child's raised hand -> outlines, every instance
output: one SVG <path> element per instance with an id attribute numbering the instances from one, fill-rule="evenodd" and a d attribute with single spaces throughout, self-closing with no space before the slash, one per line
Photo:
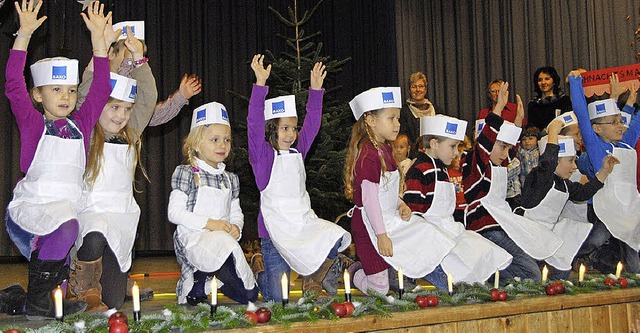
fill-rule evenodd
<path id="1" fill-rule="evenodd" d="M 525 113 L 525 111 L 523 103 L 520 95 L 518 94 L 516 94 L 517 108 L 517 112 L 516 117 L 522 119 L 524 119 Z"/>
<path id="2" fill-rule="evenodd" d="M 411 210 L 404 202 L 401 202 L 399 206 L 399 212 L 401 219 L 405 221 L 409 221 L 410 220 L 412 211 Z"/>
<path id="3" fill-rule="evenodd" d="M 620 163 L 618 159 L 612 155 L 608 155 L 604 157 L 602 167 L 598 173 L 596 173 L 596 177 L 603 183 L 611 172 L 612 172 L 615 165 Z"/>
<path id="4" fill-rule="evenodd" d="M 572 76 L 576 78 L 581 77 L 581 73 L 583 73 L 579 70 L 573 70 L 568 73 L 568 76 Z"/>
<path id="5" fill-rule="evenodd" d="M 263 63 L 264 55 L 258 54 L 253 57 L 251 64 L 251 67 L 255 73 L 256 79 L 256 85 L 265 86 L 271 70 L 272 65 L 269 65 L 265 68 Z"/>
<path id="6" fill-rule="evenodd" d="M 112 13 L 110 11 L 105 18 L 104 11 L 104 4 L 100 4 L 99 0 L 91 3 L 87 9 L 87 14 L 81 12 L 81 15 L 87 27 L 90 31 L 92 36 L 103 38 L 105 28 L 110 17 L 111 17 Z"/>
<path id="7" fill-rule="evenodd" d="M 127 48 L 132 54 L 134 60 L 141 60 L 144 56 L 144 48 L 143 44 L 140 40 L 135 37 L 130 26 L 126 26 L 126 30 L 127 36 L 124 43 Z"/>
<path id="8" fill-rule="evenodd" d="M 610 94 L 610 98 L 615 99 L 617 100 L 619 96 L 625 92 L 625 89 L 620 86 L 618 74 L 614 73 L 611 73 L 613 74 L 609 76 L 611 93 Z"/>
<path id="9" fill-rule="evenodd" d="M 319 90 L 322 89 L 323 83 L 324 80 L 327 74 L 326 70 L 326 66 L 321 63 L 323 62 L 317 62 L 311 71 L 310 78 L 310 85 L 311 89 L 315 90 Z"/>
<path id="10" fill-rule="evenodd" d="M 200 78 L 196 74 L 192 74 L 189 76 L 185 73 L 181 80 L 180 86 L 179 87 L 179 91 L 187 100 L 201 92 L 202 87 Z"/>
<path id="11" fill-rule="evenodd" d="M 44 16 L 38 19 L 37 17 L 44 1 L 38 1 L 38 2 L 34 9 L 34 1 L 29 1 L 28 5 L 26 0 L 22 0 L 21 6 L 17 1 L 14 3 L 17 11 L 20 23 L 20 27 L 18 31 L 18 36 L 30 36 L 37 28 L 41 26 L 43 22 L 47 19 L 47 16 Z"/>
<path id="12" fill-rule="evenodd" d="M 238 226 L 234 224 L 231 224 L 231 230 L 229 233 L 234 239 L 238 239 L 240 236 L 240 231 Z"/>
<path id="13" fill-rule="evenodd" d="M 117 41 L 119 37 L 122 33 L 122 29 L 121 28 L 116 30 L 113 29 L 112 22 L 112 16 L 109 16 L 105 26 L 104 33 L 104 38 L 105 44 L 107 48 L 111 46 L 111 44 L 112 44 Z"/>
<path id="14" fill-rule="evenodd" d="M 630 93 L 628 98 L 626 104 L 632 106 L 636 103 L 637 99 L 637 88 L 635 84 L 632 84 L 630 88 Z"/>
<path id="15" fill-rule="evenodd" d="M 500 86 L 497 99 L 496 105 L 494 108 L 493 112 L 498 115 L 501 116 L 502 111 L 506 105 L 507 104 L 509 91 L 508 90 L 509 86 L 509 82 L 503 82 Z"/>
<path id="16" fill-rule="evenodd" d="M 206 224 L 205 229 L 206 229 L 210 231 L 224 231 L 228 233 L 231 233 L 232 229 L 231 224 L 228 222 L 223 220 L 219 220 L 209 219 Z"/>
<path id="17" fill-rule="evenodd" d="M 557 119 L 554 119 L 554 120 L 550 122 L 547 128 L 548 134 L 552 134 L 559 135 L 559 134 L 562 129 L 564 125 L 564 124 L 561 120 Z"/>
<path id="18" fill-rule="evenodd" d="M 392 242 L 386 233 L 381 234 L 377 234 L 378 251 L 380 255 L 389 257 L 394 255 L 393 254 L 393 247 Z"/>

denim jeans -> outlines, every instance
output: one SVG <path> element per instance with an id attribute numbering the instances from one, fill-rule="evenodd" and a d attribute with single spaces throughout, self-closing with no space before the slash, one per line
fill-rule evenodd
<path id="1" fill-rule="evenodd" d="M 480 232 L 480 234 L 502 248 L 510 254 L 511 254 L 513 258 L 512 262 L 508 267 L 501 271 L 500 278 L 500 284 L 503 284 L 509 278 L 519 277 L 522 279 L 529 278 L 535 281 L 541 280 L 541 272 L 537 263 L 537 261 L 530 256 L 523 250 L 507 235 L 505 231 L 499 229 L 497 230 L 491 230 Z"/>
<path id="2" fill-rule="evenodd" d="M 7 208 L 6 213 L 6 226 L 7 232 L 10 238 L 14 243 L 19 250 L 22 255 L 29 260 L 31 256 L 31 251 L 34 245 L 35 235 L 28 232 L 24 230 L 13 221 Z"/>
<path id="3" fill-rule="evenodd" d="M 447 290 L 448 288 L 448 282 L 447 275 L 439 264 L 433 271 L 425 276 L 424 279 L 431 283 L 435 287 L 440 290 Z"/>
<path id="4" fill-rule="evenodd" d="M 281 281 L 282 275 L 286 273 L 288 279 L 290 282 L 290 268 L 287 263 L 278 252 L 271 239 L 263 238 L 261 240 L 262 253 L 265 271 L 261 273 L 258 279 L 259 287 L 265 301 L 269 301 L 282 302 L 282 294 Z"/>

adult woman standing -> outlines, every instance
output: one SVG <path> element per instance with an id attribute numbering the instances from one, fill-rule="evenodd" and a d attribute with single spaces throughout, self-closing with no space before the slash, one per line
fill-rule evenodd
<path id="1" fill-rule="evenodd" d="M 416 140 L 419 136 L 419 118 L 426 116 L 433 116 L 436 114 L 434 105 L 426 98 L 427 86 L 426 77 L 424 73 L 420 72 L 416 72 L 411 74 L 409 81 L 410 96 L 406 101 L 406 106 L 402 108 L 400 119 L 400 133 L 406 134 L 409 138 L 411 142 L 416 142 Z"/>
<path id="2" fill-rule="evenodd" d="M 537 69 L 534 74 L 533 79 L 533 83 L 535 95 L 533 100 L 528 104 L 527 115 L 528 126 L 535 126 L 541 130 L 547 127 L 550 122 L 558 115 L 572 110 L 571 100 L 568 95 L 565 95 L 560 86 L 560 78 L 555 68 L 550 66 L 546 66 Z"/>

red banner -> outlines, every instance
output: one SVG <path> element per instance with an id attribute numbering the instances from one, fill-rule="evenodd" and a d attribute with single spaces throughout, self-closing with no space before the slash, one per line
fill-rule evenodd
<path id="1" fill-rule="evenodd" d="M 589 71 L 581 74 L 583 81 L 583 86 L 587 97 L 593 96 L 594 94 L 599 95 L 606 93 L 610 93 L 610 82 L 609 77 L 613 74 L 618 74 L 619 84 L 623 89 L 630 89 L 633 84 L 637 90 L 640 86 L 640 63 L 637 64 L 615 67 L 605 69 Z"/>

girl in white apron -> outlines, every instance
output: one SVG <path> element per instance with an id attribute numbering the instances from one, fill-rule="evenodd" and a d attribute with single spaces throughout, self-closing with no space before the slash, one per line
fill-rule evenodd
<path id="1" fill-rule="evenodd" d="M 320 127 L 322 115 L 322 85 L 326 74 L 325 67 L 320 63 L 316 63 L 311 73 L 307 113 L 302 129 L 298 132 L 298 121 L 295 100 L 295 96 L 291 95 L 265 100 L 268 90 L 265 85 L 271 69 L 271 65 L 265 68 L 263 64 L 264 56 L 256 55 L 252 61 L 251 66 L 256 76 L 256 83 L 253 87 L 247 119 L 248 130 L 249 158 L 260 192 L 260 213 L 258 219 L 258 232 L 261 239 L 265 273 L 265 285 L 261 287 L 264 299 L 278 301 L 282 300 L 281 279 L 283 274 L 289 274 L 290 268 L 304 276 L 302 292 L 322 293 L 322 283 L 339 252 L 347 248 L 351 241 L 350 234 L 337 225 L 318 217 L 311 208 L 309 195 L 306 190 L 306 174 L 304 166 L 304 158 L 309 150 Z M 293 144 L 297 141 L 295 150 Z"/>
<path id="2" fill-rule="evenodd" d="M 448 180 L 447 167 L 458 155 L 458 145 L 464 138 L 467 122 L 454 118 L 442 116 L 421 118 L 421 134 L 424 141 L 425 153 L 419 153 L 416 162 L 407 174 L 407 187 L 403 199 L 416 215 L 422 217 L 448 233 L 457 243 L 451 252 L 443 260 L 441 264 L 445 271 L 451 273 L 455 282 L 482 283 L 492 276 L 497 269 L 501 270 L 507 267 L 512 261 L 512 256 L 503 249 L 473 231 L 467 231 L 462 223 L 456 222 L 453 217 L 456 202 L 455 193 L 455 185 Z"/>
<path id="3" fill-rule="evenodd" d="M 550 257 L 544 260 L 553 267 L 550 279 L 567 279 L 570 273 L 573 260 L 592 227 L 590 223 L 561 216 L 564 207 L 569 200 L 585 201 L 591 197 L 603 186 L 603 182 L 611 171 L 615 158 L 607 157 L 607 162 L 597 176 L 584 185 L 569 180 L 576 168 L 575 161 L 575 145 L 572 138 L 558 135 L 564 124 L 556 119 L 548 125 L 549 135 L 538 142 L 542 154 L 538 167 L 534 168 L 526 180 L 523 190 L 523 207 L 518 212 L 530 219 L 538 222 L 546 227 L 563 240 L 562 246 Z"/>
<path id="4" fill-rule="evenodd" d="M 390 144 L 397 136 L 400 124 L 398 120 L 401 106 L 400 87 L 385 87 L 371 89 L 358 95 L 350 102 L 350 106 L 357 121 L 352 131 L 344 172 L 346 197 L 356 205 L 352 211 L 352 231 L 359 262 L 349 267 L 354 286 L 365 293 L 372 291 L 383 295 L 389 291 L 388 268 L 392 267 L 397 271 L 402 270 L 405 276 L 412 278 L 425 278 L 438 288 L 443 289 L 447 287 L 446 275 L 439 264 L 455 245 L 455 241 L 438 227 L 417 216 L 412 216 L 409 207 L 399 198 L 400 178 Z"/>
<path id="5" fill-rule="evenodd" d="M 80 198 L 89 136 L 109 95 L 108 61 L 103 36 L 105 25 L 110 13 L 105 17 L 99 3 L 95 2 L 90 5 L 84 21 L 91 32 L 94 59 L 96 70 L 93 84 L 86 103 L 71 116 L 67 118 L 75 108 L 78 73 L 77 61 L 64 58 L 44 59 L 31 66 L 34 86 L 31 97 L 27 90 L 23 73 L 26 60 L 26 50 L 32 34 L 44 21 L 37 18 L 42 2 L 34 6 L 34 2 L 21 1 L 16 7 L 21 25 L 8 60 L 5 92 L 9 99 L 21 133 L 21 170 L 26 174 L 15 187 L 13 197 L 7 209 L 7 231 L 25 257 L 29 259 L 29 283 L 26 301 L 27 319 L 54 318 L 55 313 L 52 290 L 62 284 L 65 290 L 69 269 L 68 265 L 69 251 L 77 235 L 78 229 L 76 206 Z M 84 301 L 64 301 L 64 314 L 70 314 L 82 311 L 87 307 Z M 40 112 L 33 107 L 30 97 L 34 99 L 42 110 Z"/>
<path id="6" fill-rule="evenodd" d="M 99 120 L 93 131 L 82 201 L 83 206 L 78 216 L 79 232 L 76 242 L 77 254 L 70 280 L 70 296 L 88 302 L 88 310 L 106 310 L 106 308 L 121 308 L 125 300 L 128 272 L 131 266 L 133 246 L 140 214 L 140 210 L 133 196 L 134 173 L 140 157 L 140 135 L 145 126 L 135 128 L 136 122 L 130 123 L 138 85 L 137 80 L 111 73 L 112 90 L 110 99 L 104 107 Z M 147 70 L 146 81 L 153 80 L 150 70 Z M 142 85 L 143 91 L 149 85 Z M 142 173 L 147 175 L 142 167 Z"/>
<path id="7" fill-rule="evenodd" d="M 210 279 L 217 278 L 220 291 L 228 297 L 243 304 L 256 300 L 258 292 L 254 276 L 245 258 L 244 253 L 238 242 L 244 223 L 244 218 L 239 201 L 239 183 L 237 175 L 225 170 L 224 160 L 228 157 L 231 147 L 231 130 L 226 109 L 221 103 L 211 102 L 193 110 L 191 130 L 184 143 L 183 152 L 189 164 L 177 166 L 170 181 L 173 189 L 170 196 L 168 211 L 170 221 L 178 226 L 174 235 L 174 243 L 177 259 L 181 267 L 181 275 L 177 285 L 176 292 L 179 304 L 187 303 L 193 305 L 207 301 L 207 294 L 218 292 L 210 289 Z"/>

